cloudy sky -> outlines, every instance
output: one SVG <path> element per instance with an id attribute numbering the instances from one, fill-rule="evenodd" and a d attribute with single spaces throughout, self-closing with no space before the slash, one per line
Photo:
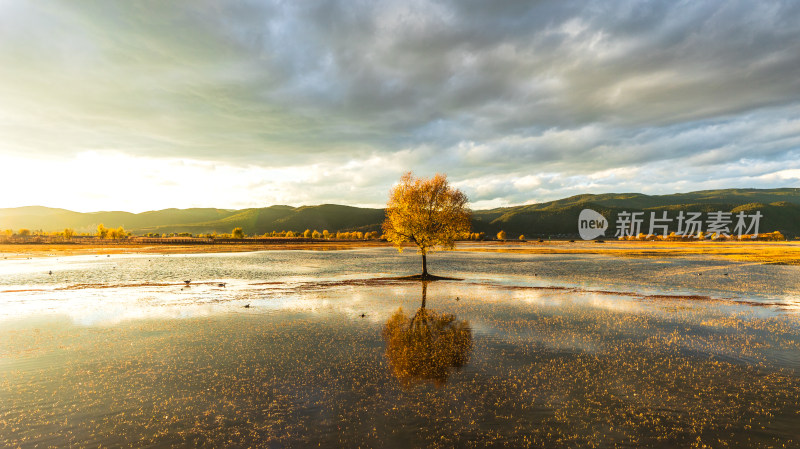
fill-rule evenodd
<path id="1" fill-rule="evenodd" d="M 425 176 L 441 171 L 469 196 L 475 209 L 543 201 L 581 193 L 634 192 L 661 194 L 713 188 L 800 186 L 800 1 L 515 1 L 511 0 L 391 1 L 0 1 L 0 207 L 43 205 L 83 211 L 207 207 L 233 208 L 327 203 L 382 206 L 392 185 L 406 170 Z"/>

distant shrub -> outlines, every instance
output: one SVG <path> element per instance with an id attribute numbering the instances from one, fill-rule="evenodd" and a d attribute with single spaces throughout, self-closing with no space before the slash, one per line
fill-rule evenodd
<path id="1" fill-rule="evenodd" d="M 776 241 L 781 241 L 786 240 L 786 237 L 779 231 L 773 231 L 775 232 L 759 234 L 759 240 Z"/>
<path id="2" fill-rule="evenodd" d="M 97 231 L 96 235 L 102 239 L 104 239 L 108 238 L 108 235 L 110 231 L 110 229 L 106 228 L 102 223 L 97 226 Z"/>
<path id="3" fill-rule="evenodd" d="M 117 227 L 119 228 L 113 229 L 108 229 L 106 233 L 106 238 L 117 239 L 123 239 L 128 237 L 129 233 L 121 226 Z"/>

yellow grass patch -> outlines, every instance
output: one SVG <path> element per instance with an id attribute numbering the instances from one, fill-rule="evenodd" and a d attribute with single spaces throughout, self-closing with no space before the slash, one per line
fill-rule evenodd
<path id="1" fill-rule="evenodd" d="M 660 258 L 682 256 L 705 256 L 766 264 L 775 264 L 800 265 L 800 242 L 667 242 L 645 241 L 617 241 L 602 243 L 596 243 L 592 241 L 580 242 L 549 241 L 540 243 L 530 242 L 513 244 L 493 243 L 474 245 L 462 245 L 456 250 L 467 251 L 517 253 L 524 254 L 593 254 L 626 257 L 647 257 Z"/>
<path id="2" fill-rule="evenodd" d="M 247 243 L 237 244 L 190 244 L 186 245 L 174 244 L 150 244 L 122 243 L 100 244 L 0 244 L 0 258 L 59 257 L 77 255 L 138 254 L 182 254 L 205 253 L 244 252 L 271 250 L 342 250 L 369 247 L 380 247 L 389 246 L 389 243 L 377 241 L 360 241 L 358 242 L 327 242 L 299 243 L 251 244 Z"/>

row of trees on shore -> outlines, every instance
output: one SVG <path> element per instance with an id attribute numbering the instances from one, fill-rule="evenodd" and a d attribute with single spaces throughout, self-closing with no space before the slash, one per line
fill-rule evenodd
<path id="1" fill-rule="evenodd" d="M 641 233 L 635 236 L 629 236 L 619 237 L 618 240 L 637 241 L 635 240 L 652 241 L 690 241 L 703 240 L 726 241 L 748 241 L 752 240 L 767 241 L 782 241 L 787 239 L 779 230 L 773 232 L 760 233 L 756 236 L 751 234 L 733 235 L 718 233 L 701 232 L 691 235 L 684 235 L 673 232 L 665 236 Z"/>
<path id="2" fill-rule="evenodd" d="M 386 239 L 385 235 L 377 231 L 364 232 L 360 231 L 341 231 L 331 232 L 327 230 L 322 231 L 307 229 L 303 232 L 295 231 L 277 231 L 261 234 L 248 235 L 243 232 L 242 228 L 238 227 L 233 229 L 231 233 L 205 233 L 195 234 L 187 232 L 175 233 L 146 233 L 139 236 L 150 238 L 201 238 L 220 239 L 269 238 L 302 238 L 320 240 L 369 240 Z M 23 228 L 17 230 L 5 229 L 0 234 L 0 240 L 16 240 L 45 239 L 49 241 L 69 241 L 76 237 L 91 237 L 103 239 L 118 240 L 137 237 L 121 226 L 116 228 L 108 228 L 100 223 L 95 233 L 79 233 L 70 227 L 60 231 L 48 232 Z M 722 235 L 703 233 L 689 236 L 679 235 L 673 232 L 666 236 L 640 233 L 639 235 L 620 237 L 619 240 L 662 241 L 715 240 L 716 241 L 737 240 L 781 241 L 787 239 L 780 231 L 761 233 L 756 237 L 752 235 L 742 235 L 740 239 L 737 235 Z M 488 240 L 484 232 L 460 233 L 455 240 L 461 241 L 481 241 Z M 502 230 L 495 235 L 496 240 L 503 241 L 515 240 L 526 241 L 526 237 L 523 233 L 516 237 L 510 236 Z"/>
<path id="3" fill-rule="evenodd" d="M 218 239 L 275 238 L 295 238 L 335 240 L 369 240 L 382 238 L 382 236 L 378 231 L 366 232 L 359 231 L 345 232 L 331 232 L 327 230 L 320 231 L 307 229 L 304 231 L 277 231 L 261 234 L 246 234 L 241 227 L 236 227 L 229 233 L 216 233 L 218 232 L 196 234 L 188 233 L 171 233 L 167 234 L 149 233 L 144 235 L 144 237 L 158 238 L 159 237 L 188 237 Z"/>
<path id="4" fill-rule="evenodd" d="M 121 226 L 114 228 L 108 228 L 101 223 L 97 227 L 95 232 L 77 232 L 72 228 L 68 228 L 58 231 L 52 231 L 48 232 L 41 230 L 32 230 L 25 228 L 21 228 L 16 230 L 8 229 L 3 230 L 0 236 L 3 240 L 33 240 L 62 241 L 69 241 L 77 237 L 88 237 L 104 239 L 119 240 L 131 237 L 132 233 L 126 230 Z"/>
<path id="5" fill-rule="evenodd" d="M 149 232 L 138 236 L 140 237 L 155 238 L 206 238 L 217 239 L 272 238 L 296 238 L 338 240 L 371 240 L 384 238 L 379 231 L 341 231 L 331 232 L 327 230 L 322 231 L 307 229 L 303 231 L 274 231 L 270 233 L 247 235 L 241 227 L 236 227 L 229 233 L 219 233 L 215 232 L 194 234 L 189 232 L 171 233 L 161 233 Z M 25 228 L 21 228 L 15 231 L 11 229 L 4 230 L 0 236 L 5 239 L 18 239 L 45 238 L 52 241 L 65 240 L 70 240 L 76 237 L 87 237 L 116 240 L 137 237 L 123 227 L 109 228 L 100 223 L 94 233 L 79 233 L 70 227 L 60 231 L 47 232 L 40 230 L 32 230 Z"/>
<path id="6" fill-rule="evenodd" d="M 741 237 L 737 235 L 729 235 L 701 232 L 695 235 L 690 235 L 686 236 L 677 234 L 673 232 L 666 236 L 641 233 L 635 236 L 629 236 L 619 237 L 618 240 L 635 241 L 693 241 L 702 240 L 725 241 L 749 241 L 753 240 L 764 241 L 782 241 L 787 239 L 779 230 L 773 232 L 761 233 L 757 235 L 743 234 Z M 504 241 L 514 239 L 508 237 L 506 232 L 502 230 L 496 234 L 497 240 Z M 521 241 L 527 240 L 524 234 L 520 234 L 517 239 Z"/>
<path id="7" fill-rule="evenodd" d="M 269 233 L 248 235 L 244 233 L 241 227 L 236 227 L 229 233 L 203 233 L 195 234 L 187 232 L 158 233 L 154 232 L 145 233 L 138 236 L 149 238 L 200 238 L 223 239 L 266 238 L 300 238 L 320 240 L 371 240 L 386 239 L 385 235 L 378 231 L 339 231 L 331 232 L 327 230 L 322 231 L 307 229 L 303 231 L 274 231 Z M 65 228 L 64 230 L 47 232 L 40 230 L 31 230 L 23 227 L 17 230 L 6 229 L 0 235 L 3 240 L 22 240 L 37 239 L 51 241 L 68 241 L 74 238 L 84 237 L 117 240 L 132 238 L 137 236 L 121 227 L 109 228 L 101 223 L 93 233 L 80 233 L 71 228 Z M 485 233 L 460 233 L 457 240 L 472 240 L 476 241 L 485 240 Z"/>

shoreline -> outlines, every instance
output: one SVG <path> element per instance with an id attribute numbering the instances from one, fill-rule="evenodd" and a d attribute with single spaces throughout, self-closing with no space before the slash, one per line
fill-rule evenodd
<path id="1" fill-rule="evenodd" d="M 762 242 L 678 242 L 638 241 L 608 241 L 602 244 L 591 241 L 572 241 L 560 240 L 540 242 L 495 241 L 485 242 L 458 242 L 454 251 L 511 253 L 516 254 L 590 254 L 623 257 L 644 257 L 648 258 L 694 256 L 701 256 L 764 264 L 787 265 L 800 265 L 800 241 Z M 14 244 L 0 244 L 0 260 L 90 255 L 131 254 L 189 254 L 291 250 L 335 251 L 368 248 L 392 248 L 393 244 L 383 241 L 335 241 L 290 243 L 284 241 L 272 243 L 173 244 L 131 243 L 88 244 L 76 243 Z M 405 245 L 407 249 L 413 250 L 413 246 Z"/>
<path id="2" fill-rule="evenodd" d="M 167 244 L 133 243 L 86 244 L 80 243 L 0 244 L 0 258 L 10 259 L 55 257 L 85 255 L 130 254 L 193 254 L 210 253 L 249 252 L 275 250 L 318 250 L 322 251 L 391 246 L 388 242 L 373 241 L 357 242 L 340 241 L 338 242 L 307 242 L 289 243 L 283 242 L 271 244 L 260 243 L 218 244 Z"/>

